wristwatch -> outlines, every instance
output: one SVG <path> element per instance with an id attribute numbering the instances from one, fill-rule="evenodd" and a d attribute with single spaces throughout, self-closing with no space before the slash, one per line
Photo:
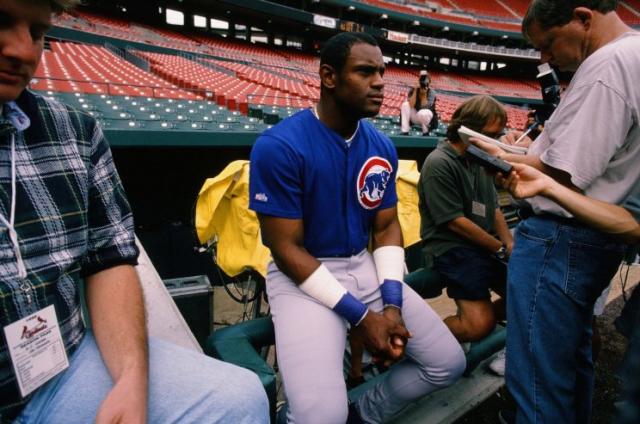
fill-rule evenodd
<path id="1" fill-rule="evenodd" d="M 503 244 L 494 254 L 496 258 L 502 260 L 506 259 L 507 255 L 507 250 L 505 245 Z"/>

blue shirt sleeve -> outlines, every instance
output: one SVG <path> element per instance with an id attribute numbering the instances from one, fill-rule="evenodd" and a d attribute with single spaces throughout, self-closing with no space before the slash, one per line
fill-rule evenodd
<path id="1" fill-rule="evenodd" d="M 250 158 L 250 167 L 249 206 L 251 210 L 261 214 L 285 218 L 296 219 L 302 219 L 302 171 L 300 158 L 289 144 L 278 138 L 268 135 L 262 135 L 257 140 L 252 150 Z"/>
<path id="2" fill-rule="evenodd" d="M 396 187 L 396 179 L 398 171 L 398 157 L 395 148 L 390 139 L 387 140 L 390 146 L 388 154 L 388 158 L 393 170 L 384 194 L 383 199 L 379 208 L 384 209 L 394 207 L 398 202 Z"/>

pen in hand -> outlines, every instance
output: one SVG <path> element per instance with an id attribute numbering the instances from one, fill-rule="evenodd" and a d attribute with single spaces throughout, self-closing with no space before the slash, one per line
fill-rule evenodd
<path id="1" fill-rule="evenodd" d="M 538 125 L 537 122 L 536 122 L 527 129 L 513 144 L 514 145 L 516 145 L 520 143 L 535 127 L 536 126 Z"/>

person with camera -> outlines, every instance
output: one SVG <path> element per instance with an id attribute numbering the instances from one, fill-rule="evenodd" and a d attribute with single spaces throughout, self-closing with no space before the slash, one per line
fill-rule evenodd
<path id="1" fill-rule="evenodd" d="M 517 403 L 517 422 L 590 422 L 594 376 L 591 343 L 593 304 L 619 268 L 627 245 L 604 232 L 586 225 L 555 201 L 537 196 L 528 200 L 531 215 L 519 224 L 515 237 L 515 247 L 509 263 L 507 312 L 508 316 L 507 361 L 518 365 L 506 368 L 506 384 Z M 613 0 L 533 0 L 523 20 L 523 34 L 541 53 L 541 59 L 564 71 L 576 72 L 556 109 L 526 155 L 512 155 L 487 143 L 473 142 L 489 153 L 511 162 L 531 165 L 570 189 L 597 200 L 618 205 L 640 188 L 640 118 L 640 86 L 636 81 L 640 66 L 640 34 L 625 24 L 615 12 L 617 2 Z"/>
<path id="2" fill-rule="evenodd" d="M 470 342 L 480 340 L 493 330 L 497 319 L 504 315 L 504 306 L 501 299 L 492 304 L 490 288 L 505 298 L 506 270 L 505 264 L 513 245 L 513 239 L 499 207 L 493 177 L 466 155 L 467 146 L 457 132 L 462 125 L 491 137 L 501 133 L 507 120 L 507 114 L 502 105 L 490 96 L 480 95 L 471 98 L 460 105 L 453 114 L 447 132 L 447 138 L 426 159 L 422 167 L 418 188 L 421 219 L 421 235 L 426 256 L 426 265 L 439 272 L 446 284 L 448 296 L 454 299 L 458 310 L 457 314 L 446 318 L 445 323 L 460 342 Z"/>
<path id="3" fill-rule="evenodd" d="M 409 90 L 407 100 L 401 104 L 401 135 L 408 135 L 410 130 L 411 124 L 420 124 L 422 132 L 425 136 L 438 125 L 438 118 L 435 107 L 436 101 L 436 93 L 430 86 L 430 76 L 426 70 L 421 70 L 418 83 L 419 84 Z"/>

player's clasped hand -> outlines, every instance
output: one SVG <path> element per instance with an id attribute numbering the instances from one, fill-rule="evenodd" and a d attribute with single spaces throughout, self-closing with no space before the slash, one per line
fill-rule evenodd
<path id="1" fill-rule="evenodd" d="M 405 327 L 401 317 L 399 311 L 388 311 L 389 308 L 382 314 L 369 311 L 363 320 L 359 325 L 352 329 L 352 333 L 363 340 L 366 348 L 370 351 L 373 356 L 375 361 L 382 361 L 385 366 L 397 361 L 403 357 L 406 346 L 407 339 L 411 337 L 410 332 Z"/>

